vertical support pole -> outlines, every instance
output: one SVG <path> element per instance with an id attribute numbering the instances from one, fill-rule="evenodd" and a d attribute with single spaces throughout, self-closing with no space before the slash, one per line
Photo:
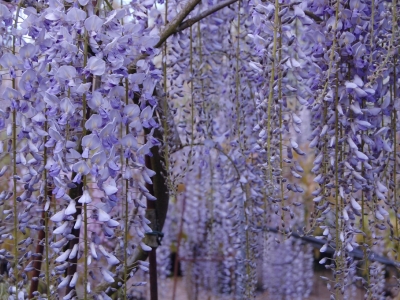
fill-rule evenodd
<path id="1" fill-rule="evenodd" d="M 158 292 L 157 273 L 157 269 L 156 252 L 157 248 L 152 248 L 152 249 L 149 255 L 149 259 L 150 267 L 149 265 L 150 283 L 150 299 L 153 300 L 158 300 Z"/>

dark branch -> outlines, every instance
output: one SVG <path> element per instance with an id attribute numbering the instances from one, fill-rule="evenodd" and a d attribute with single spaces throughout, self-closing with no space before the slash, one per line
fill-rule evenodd
<path id="1" fill-rule="evenodd" d="M 208 10 L 202 12 L 198 15 L 184 22 L 176 28 L 176 30 L 172 33 L 176 33 L 181 31 L 191 26 L 205 18 L 210 15 L 220 10 L 225 7 L 238 1 L 239 0 L 225 0 L 216 5 Z"/>
<path id="2" fill-rule="evenodd" d="M 295 232 L 291 232 L 291 237 L 303 240 L 305 243 L 309 244 L 316 249 L 320 249 L 323 245 L 327 243 L 327 240 L 322 239 L 318 239 L 312 236 L 306 236 Z M 369 260 L 374 261 L 384 264 L 388 266 L 399 267 L 397 262 L 386 257 L 378 254 L 371 251 L 368 257 Z M 365 260 L 365 256 L 360 246 L 348 253 L 348 255 L 360 260 Z M 270 227 L 257 227 L 257 229 L 268 232 L 272 232 L 278 234 L 283 234 L 274 228 Z M 325 253 L 334 254 L 336 249 L 336 244 L 331 242 Z M 285 232 L 286 235 L 290 232 Z"/>
<path id="3" fill-rule="evenodd" d="M 161 47 L 166 40 L 170 36 L 176 32 L 176 29 L 182 22 L 193 10 L 201 1 L 202 0 L 192 0 L 187 3 L 187 4 L 170 23 L 168 23 L 165 29 L 161 34 L 159 42 L 157 43 L 155 47 L 157 48 Z"/>

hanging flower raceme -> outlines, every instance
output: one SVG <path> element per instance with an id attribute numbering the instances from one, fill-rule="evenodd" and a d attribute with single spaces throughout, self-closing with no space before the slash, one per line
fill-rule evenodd
<path id="1" fill-rule="evenodd" d="M 172 218 L 180 221 L 180 228 L 168 219 L 169 242 L 180 241 L 163 249 L 163 255 L 174 248 L 191 283 L 220 294 L 252 299 L 257 285 L 256 267 L 260 256 L 263 260 L 263 277 L 270 280 L 264 285 L 277 293 L 301 298 L 309 291 L 309 282 L 300 281 L 297 271 L 287 275 L 284 267 L 267 263 L 277 250 L 299 251 L 293 270 L 305 268 L 300 258 L 310 259 L 307 247 L 303 248 L 287 239 L 302 227 L 301 235 L 319 234 L 321 252 L 334 252 L 332 257 L 320 261 L 335 272 L 328 285 L 335 300 L 351 293 L 351 283 L 357 280 L 357 267 L 367 276 L 361 280 L 370 298 L 382 297 L 382 267 L 372 260 L 371 251 L 381 254 L 398 253 L 398 180 L 399 82 L 397 1 L 265 1 L 183 1 L 133 1 L 114 10 L 107 1 L 17 1 L 0 4 L 1 37 L 0 41 L 1 91 L 0 128 L 4 133 L 0 142 L 0 159 L 8 165 L 0 168 L 2 187 L 0 202 L 4 212 L 0 230 L 3 243 L 0 255 L 7 263 L 9 299 L 45 298 L 51 299 L 62 293 L 65 299 L 99 297 L 106 299 L 118 288 L 131 297 L 133 281 L 148 269 L 146 264 L 135 260 L 157 246 L 149 241 L 161 231 L 164 220 L 150 221 L 151 211 L 146 208 L 168 189 L 172 204 Z M 270 276 L 270 271 L 286 273 L 287 279 L 283 288 Z M 217 10 L 195 23 L 191 21 L 218 6 Z M 176 24 L 175 20 L 185 13 L 187 5 L 193 5 L 189 14 Z M 352 255 L 356 252 L 364 252 L 361 266 Z M 288 291 L 297 281 L 300 285 L 296 291 Z M 183 186 L 185 191 L 180 194 L 174 190 Z M 44 287 L 39 293 L 36 283 Z"/>
<path id="2" fill-rule="evenodd" d="M 49 5 L 35 12 L 29 8 L 20 7 L 27 17 L 22 22 L 21 28 L 13 29 L 16 36 L 29 35 L 30 41 L 18 38 L 14 41 L 15 52 L 5 50 L 0 57 L 0 63 L 12 80 L 21 75 L 20 84 L 5 89 L 1 99 L 12 104 L 11 111 L 16 110 L 15 126 L 2 125 L 9 128 L 11 138 L 15 132 L 19 140 L 14 161 L 18 174 L 24 174 L 23 180 L 27 190 L 18 190 L 16 195 L 21 203 L 15 209 L 30 201 L 39 213 L 43 209 L 49 217 L 43 217 L 47 227 L 37 226 L 38 230 L 45 230 L 46 239 L 56 238 L 46 254 L 45 279 L 48 284 L 48 297 L 56 291 L 51 286 L 50 269 L 53 264 L 58 275 L 68 271 L 85 248 L 89 249 L 85 264 L 89 266 L 91 258 L 97 260 L 104 254 L 110 266 L 130 263 L 125 259 L 120 260 L 112 253 L 118 250 L 111 245 L 99 246 L 103 237 L 115 237 L 115 229 L 124 225 L 114 220 L 123 206 L 121 200 L 128 194 L 131 204 L 135 187 L 145 181 L 151 183 L 150 177 L 154 175 L 150 170 L 134 179 L 138 184 L 134 183 L 132 176 L 128 176 L 131 182 L 123 191 L 118 180 L 120 173 L 137 168 L 137 160 L 143 166 L 146 157 L 155 143 L 143 143 L 144 127 L 150 130 L 158 126 L 153 116 L 157 101 L 150 98 L 154 88 L 153 78 L 159 78 L 157 70 L 150 69 L 154 46 L 159 38 L 153 34 L 144 34 L 145 24 L 139 19 L 133 24 L 123 25 L 123 17 L 130 11 L 124 9 L 109 11 L 96 15 L 90 1 L 82 1 L 67 9 L 58 2 L 49 1 Z M 147 77 L 144 85 L 124 80 L 128 77 L 127 66 L 136 60 L 144 48 L 148 54 L 138 71 Z M 90 218 L 102 224 L 101 238 L 89 239 L 81 228 L 90 226 Z M 61 278 L 55 287 L 74 289 L 78 282 L 77 271 Z M 145 93 L 147 99 L 151 99 L 151 107 L 142 102 L 139 107 L 126 91 L 132 89 L 138 94 Z M 0 4 L 0 19 L 11 30 L 11 20 L 14 16 L 5 5 Z M 15 215 L 19 228 L 25 232 L 25 227 L 42 218 L 37 213 L 31 221 L 23 215 Z M 101 274 L 106 282 L 115 274 L 103 268 Z M 140 244 L 141 237 L 131 240 L 125 247 L 132 248 Z M 134 218 L 125 214 L 128 224 L 135 223 Z M 6 193 L 1 201 L 12 199 L 12 194 Z M 11 114 L 2 111 L 1 117 L 7 120 Z M 147 191 L 143 191 L 147 198 L 156 199 Z M 120 126 L 126 126 L 126 130 L 121 136 Z M 97 195 L 95 188 L 99 188 L 104 195 Z M 12 153 L 13 144 L 11 140 L 8 152 Z"/>

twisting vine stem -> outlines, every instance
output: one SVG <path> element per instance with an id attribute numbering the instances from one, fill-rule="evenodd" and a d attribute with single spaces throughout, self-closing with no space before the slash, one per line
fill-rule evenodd
<path id="1" fill-rule="evenodd" d="M 50 296 L 50 276 L 49 247 L 50 243 L 49 232 L 49 213 L 45 211 L 44 213 L 45 221 L 45 226 L 44 230 L 45 234 L 45 264 L 46 286 L 46 293 L 49 298 Z M 46 168 L 44 170 L 44 178 L 45 188 L 44 195 L 45 199 L 49 196 L 48 183 L 48 176 Z M 44 165 L 48 164 L 47 163 L 47 152 L 45 149 L 44 154 Z M 48 128 L 47 120 L 45 123 L 45 129 L 47 132 L 47 126 Z M 45 139 L 45 143 L 47 139 L 47 137 L 46 136 Z"/>
<path id="2" fill-rule="evenodd" d="M 241 0 L 238 1 L 237 16 L 236 39 L 236 51 L 235 55 L 236 60 L 235 75 L 235 86 L 236 108 L 236 125 L 241 155 L 244 156 L 245 146 L 240 138 L 241 130 L 241 104 L 240 106 L 241 101 L 240 88 L 241 88 L 240 71 L 240 58 L 241 24 Z M 245 255 L 246 277 L 246 297 L 251 299 L 252 295 L 252 284 L 251 286 L 252 277 L 250 264 L 251 262 L 251 258 L 250 249 L 251 245 L 249 229 L 249 220 L 247 212 L 250 205 L 250 201 L 249 184 L 247 181 L 244 185 L 244 196 L 243 213 L 245 218 L 245 222 L 244 226 L 246 243 L 245 241 Z"/>
<path id="3" fill-rule="evenodd" d="M 87 203 L 83 203 L 83 209 L 84 231 L 84 285 L 85 283 L 84 292 L 84 300 L 88 300 L 88 288 L 89 284 L 88 279 L 88 228 L 87 207 Z M 85 124 L 86 120 L 87 104 L 86 94 L 83 94 L 82 99 L 82 137 L 86 136 L 86 129 Z M 86 29 L 85 33 L 84 40 L 83 66 L 86 67 L 88 58 L 88 33 Z M 87 187 L 87 177 L 85 174 L 83 177 L 83 185 L 86 190 Z M 84 78 L 83 82 L 86 83 L 86 78 Z"/>
<path id="4" fill-rule="evenodd" d="M 13 160 L 13 217 L 13 237 L 14 243 L 13 247 L 14 265 L 13 267 L 16 292 L 16 295 L 18 295 L 18 269 L 19 271 L 18 264 L 18 214 L 17 191 L 17 160 L 16 162 L 17 154 L 17 103 L 12 103 L 10 107 L 13 107 L 12 114 L 12 138 Z M 15 21 L 14 24 L 14 29 L 15 31 L 18 25 L 18 20 L 21 6 L 24 1 L 20 1 L 17 8 Z M 12 52 L 15 56 L 16 50 L 16 38 L 13 34 L 12 45 Z M 15 76 L 12 79 L 12 88 L 16 90 L 16 81 Z"/>
<path id="5" fill-rule="evenodd" d="M 338 111 L 339 110 L 335 109 L 335 167 L 335 217 L 336 239 L 336 254 L 337 256 L 339 251 L 342 253 L 339 249 L 341 249 L 342 245 L 340 238 L 341 230 L 340 221 L 339 223 L 340 209 L 341 207 L 339 201 L 339 158 L 338 160 L 339 154 L 339 132 Z M 335 107 L 337 107 L 339 103 L 339 95 L 338 91 L 339 83 L 339 73 L 337 69 L 336 74 L 335 99 Z M 340 254 L 340 257 L 336 257 L 336 264 L 340 269 L 342 262 L 342 254 Z M 337 274 L 335 278 L 337 284 L 339 281 L 339 277 Z M 336 289 L 336 297 L 338 297 L 339 289 Z"/>
<path id="6" fill-rule="evenodd" d="M 393 180 L 394 184 L 393 193 L 393 197 L 394 207 L 396 208 L 395 213 L 395 218 L 396 242 L 395 249 L 397 260 L 399 254 L 400 248 L 399 225 L 398 211 L 397 190 L 397 133 L 397 112 L 396 108 L 393 108 L 392 121 L 392 125 L 393 143 L 394 147 L 393 152 L 393 163 L 394 161 L 393 170 Z M 394 73 L 393 88 L 393 98 L 395 102 L 397 98 L 397 90 L 396 92 L 397 87 L 396 82 L 397 82 L 396 65 L 396 56 L 394 59 L 393 75 Z"/>
<path id="7" fill-rule="evenodd" d="M 126 300 L 127 294 L 128 271 L 128 245 L 129 223 L 129 203 L 128 199 L 129 187 L 129 178 L 126 178 L 125 183 L 125 209 L 124 214 L 125 218 L 124 223 L 124 275 L 123 273 L 124 279 L 124 299 Z M 129 100 L 128 78 L 125 78 L 125 104 L 127 105 L 129 104 Z M 128 157 L 125 160 L 125 171 L 127 174 L 129 168 L 128 161 Z M 126 124 L 125 129 L 125 134 L 128 135 L 129 131 L 129 126 L 130 125 Z M 122 156 L 122 151 L 121 156 Z"/>
<path id="8" fill-rule="evenodd" d="M 283 97 L 282 90 L 282 81 L 283 79 L 282 68 L 280 65 L 278 68 L 278 101 L 280 101 L 279 106 L 279 151 L 280 155 L 279 160 L 279 164 L 281 172 L 281 178 L 279 178 L 280 187 L 281 209 L 281 218 L 282 224 L 284 224 L 285 212 L 283 209 L 285 205 L 284 198 L 283 170 L 283 133 L 282 128 L 283 122 L 282 95 Z M 277 25 L 279 27 L 278 48 L 278 61 L 281 65 L 282 55 L 282 24 L 280 16 L 279 21 Z M 284 230 L 283 233 L 284 237 L 286 238 L 286 233 Z"/>
<path id="9" fill-rule="evenodd" d="M 268 162 L 271 163 L 271 121 L 272 123 L 271 116 L 271 110 L 273 99 L 275 75 L 277 45 L 278 43 L 277 39 L 279 23 L 279 15 L 280 5 L 278 0 L 275 0 L 275 4 L 274 25 L 273 34 L 272 67 L 270 76 L 269 89 L 268 103 L 267 114 L 267 148 Z M 268 177 L 271 182 L 272 179 L 272 173 L 271 166 L 269 166 L 268 171 L 269 176 Z"/>
<path id="10" fill-rule="evenodd" d="M 337 40 L 337 36 L 336 31 L 338 26 L 339 18 L 340 4 L 341 0 L 337 0 L 339 1 L 336 1 L 335 14 L 335 19 L 334 28 L 332 29 L 334 36 L 332 44 L 330 51 L 329 62 L 326 79 L 325 84 L 321 93 L 320 100 L 322 99 L 323 100 L 325 96 L 325 94 L 329 84 L 329 78 L 330 78 L 334 61 L 336 48 Z"/>
<path id="11" fill-rule="evenodd" d="M 393 109 L 392 126 L 393 140 L 394 150 L 393 152 L 394 156 L 393 177 L 394 187 L 393 194 L 394 204 L 396 208 L 398 208 L 397 203 L 398 205 L 397 196 L 397 157 L 397 111 L 395 106 Z M 392 0 L 392 14 L 393 12 L 392 21 L 392 39 L 394 42 L 394 38 L 397 33 L 397 0 Z M 394 56 L 393 77 L 393 103 L 396 103 L 397 99 L 397 74 L 396 70 L 397 66 L 397 55 Z M 398 254 L 400 250 L 399 223 L 398 213 L 397 209 L 395 212 L 396 223 L 395 226 L 397 242 L 395 247 L 397 259 L 398 259 Z"/>
<path id="12" fill-rule="evenodd" d="M 370 26 L 370 48 L 373 49 L 374 41 L 374 32 L 375 14 L 375 0 L 372 0 L 371 7 L 371 18 L 372 26 Z M 372 64 L 373 60 L 373 52 L 371 52 L 370 57 L 370 64 Z"/>

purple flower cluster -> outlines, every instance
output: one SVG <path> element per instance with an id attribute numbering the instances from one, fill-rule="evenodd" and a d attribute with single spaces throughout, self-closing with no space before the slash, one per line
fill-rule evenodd
<path id="1" fill-rule="evenodd" d="M 368 234 L 371 226 L 383 231 L 389 229 L 392 239 L 398 239 L 397 218 L 394 226 L 388 216 L 391 209 L 397 216 L 398 196 L 396 189 L 396 179 L 398 168 L 396 137 L 398 130 L 398 110 L 399 106 L 397 74 L 398 70 L 396 41 L 398 40 L 396 11 L 398 7 L 395 1 L 391 5 L 384 1 L 353 1 L 340 1 L 329 6 L 325 1 L 304 1 L 296 4 L 278 0 L 274 5 L 255 1 L 253 19 L 258 30 L 253 37 L 260 55 L 258 61 L 249 63 L 261 74 L 270 75 L 270 83 L 259 101 L 259 109 L 264 121 L 256 129 L 261 131 L 257 148 L 269 151 L 266 169 L 279 179 L 282 173 L 272 171 L 278 169 L 277 162 L 283 155 L 272 148 L 279 132 L 283 130 L 288 134 L 299 133 L 298 127 L 304 117 L 310 116 L 311 131 L 309 148 L 314 149 L 315 157 L 311 171 L 315 176 L 314 180 L 319 186 L 312 194 L 315 209 L 310 218 L 312 233 L 318 225 L 322 230 L 321 238 L 327 242 L 319 251 L 324 252 L 329 246 L 335 249 L 332 264 L 326 266 L 334 270 L 334 284 L 333 295 L 343 294 L 349 281 L 348 276 L 357 265 L 350 262 L 351 251 L 359 246 L 367 253 L 375 248 L 381 234 Z M 300 178 L 293 157 L 293 150 L 300 156 L 305 153 L 299 149 L 299 142 L 292 138 L 286 144 L 287 153 L 283 160 L 290 165 L 292 178 Z M 287 103 L 297 99 L 286 112 L 291 118 L 283 116 L 284 109 L 277 110 L 275 106 L 287 108 Z M 364 282 L 367 290 L 375 275 L 371 273 Z M 287 194 L 278 185 L 270 190 L 272 199 L 275 191 Z M 288 191 L 299 191 L 294 184 L 290 183 L 285 186 Z M 364 267 L 368 274 L 370 262 L 365 256 Z M 358 235 L 364 241 L 360 246 L 356 241 Z M 279 124 L 269 125 L 277 119 L 283 120 Z M 297 113 L 300 104 L 304 109 Z M 279 77 L 280 72 L 286 75 Z M 380 297 L 378 292 L 374 297 Z"/>
<path id="2" fill-rule="evenodd" d="M 147 270 L 146 263 L 129 261 L 136 250 L 150 251 L 145 234 L 157 229 L 146 217 L 147 201 L 155 201 L 157 167 L 151 170 L 149 160 L 155 147 L 160 147 L 167 185 L 172 203 L 164 230 L 166 234 L 160 264 L 165 272 L 169 248 L 175 247 L 188 280 L 195 292 L 200 287 L 215 294 L 250 299 L 254 297 L 257 284 L 257 263 L 262 259 L 263 286 L 281 297 L 303 297 L 310 291 L 310 250 L 289 239 L 296 230 L 324 241 L 320 253 L 333 248 L 334 256 L 320 262 L 334 272 L 328 286 L 334 299 L 351 293 L 351 284 L 359 280 L 372 298 L 382 297 L 382 266 L 370 259 L 371 251 L 397 259 L 400 235 L 398 231 L 399 205 L 399 89 L 397 0 L 303 1 L 274 0 L 228 1 L 198 1 L 180 24 L 173 23 L 195 1 L 157 0 L 133 1 L 116 9 L 107 1 L 70 0 L 22 1 L 0 4 L 1 60 L 0 159 L 10 165 L 0 168 L 0 175 L 7 179 L 0 194 L 0 203 L 4 208 L 0 255 L 7 261 L 10 299 L 27 299 L 27 287 L 37 280 L 47 285 L 42 295 L 36 289 L 30 296 L 49 300 L 66 287 L 64 299 L 87 298 L 90 293 L 103 298 L 122 287 L 129 295 L 133 281 L 123 283 L 138 270 Z M 357 262 L 352 257 L 352 251 L 359 247 L 365 256 L 362 262 L 365 278 L 357 275 Z M 286 253 L 281 261 L 293 261 L 293 273 L 272 263 L 281 251 Z M 281 272 L 288 279 L 283 286 L 271 275 Z M 107 282 L 105 290 L 93 289 L 101 282 Z M 83 285 L 83 296 L 76 294 L 76 285 Z M 302 270 L 308 275 L 306 281 L 299 280 Z M 175 31 L 166 40 L 162 36 L 171 29 Z M 34 272 L 35 278 L 29 282 L 27 272 Z M 300 253 L 295 259 L 285 252 Z M 180 195 L 177 186 L 185 186 Z"/>
<path id="3" fill-rule="evenodd" d="M 148 26 L 148 10 L 137 11 L 126 7 L 115 10 L 106 7 L 100 13 L 92 1 L 70 1 L 66 6 L 58 1 L 46 1 L 46 5 L 39 11 L 32 7 L 25 7 L 22 0 L 17 8 L 0 4 L 0 20 L 5 26 L 6 33 L 15 37 L 1 41 L 9 46 L 3 48 L 0 63 L 9 81 L 3 81 L 2 104 L 10 110 L 1 111 L 2 128 L 8 124 L 8 139 L 13 146 L 8 150 L 9 158 L 16 171 L 17 194 L 7 193 L 1 203 L 12 208 L 7 216 L 14 220 L 19 232 L 34 239 L 39 231 L 46 231 L 46 272 L 35 279 L 47 283 L 47 297 L 68 286 L 71 291 L 63 299 L 74 298 L 76 282 L 84 282 L 86 293 L 91 293 L 91 287 L 100 281 L 115 282 L 109 267 L 125 268 L 129 256 L 139 242 L 137 238 L 128 240 L 119 232 L 128 223 L 126 230 L 130 236 L 134 227 L 140 237 L 151 230 L 145 217 L 146 199 L 155 200 L 144 184 L 152 184 L 151 178 L 155 173 L 146 167 L 145 158 L 158 142 L 152 135 L 158 125 L 153 115 L 158 101 L 153 95 L 154 87 L 161 77 L 153 62 L 153 58 L 160 51 L 153 47 L 158 40 L 156 24 Z M 26 273 L 34 269 L 24 267 L 34 256 L 34 249 L 27 247 L 17 249 L 16 265 L 9 271 L 14 285 L 9 294 L 17 293 L 19 299 L 27 278 Z M 88 280 L 89 273 L 80 275 L 80 266 L 72 275 L 65 271 L 82 256 L 86 257 L 84 267 L 101 276 Z M 101 271 L 97 269 L 103 256 L 107 261 Z M 8 240 L 15 239 L 20 243 L 22 239 L 19 235 L 8 236 Z M 126 248 L 125 255 L 116 257 L 116 252 Z M 131 64 L 136 64 L 135 74 L 129 69 Z M 78 190 L 78 197 L 71 194 L 72 189 Z M 98 261 L 92 270 L 90 260 Z M 142 243 L 141 247 L 147 251 L 149 247 Z M 136 214 L 130 213 L 136 207 Z"/>

